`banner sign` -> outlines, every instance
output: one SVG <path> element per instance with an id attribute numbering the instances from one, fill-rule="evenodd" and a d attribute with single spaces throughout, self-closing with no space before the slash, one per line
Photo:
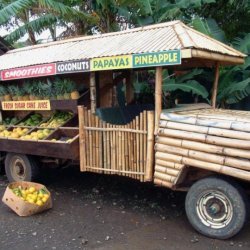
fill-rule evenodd
<path id="1" fill-rule="evenodd" d="M 2 104 L 2 110 L 9 110 L 7 111 L 14 110 L 51 110 L 50 101 L 48 100 L 37 100 L 33 101 L 3 101 Z"/>
<path id="2" fill-rule="evenodd" d="M 134 54 L 133 57 L 133 68 L 146 67 L 159 66 L 168 65 L 172 65 L 181 64 L 181 54 L 179 50 L 172 50 L 174 51 L 169 51 L 152 53 Z"/>
<path id="3" fill-rule="evenodd" d="M 109 57 L 97 58 L 91 59 L 91 64 L 90 71 L 110 70 L 115 69 L 121 69 L 132 68 L 132 56 L 130 55 L 125 55 L 123 56 L 115 56 Z"/>
<path id="4" fill-rule="evenodd" d="M 171 51 L 165 51 L 149 53 L 145 53 L 129 55 L 103 57 L 90 59 L 86 59 L 74 61 L 61 62 L 20 68 L 5 70 L 1 71 L 1 79 L 2 81 L 35 77 L 38 77 L 52 75 L 83 72 L 109 70 L 124 69 L 139 68 L 154 67 L 168 65 L 177 65 L 181 64 L 181 50 L 173 50 Z"/>
<path id="5" fill-rule="evenodd" d="M 4 70 L 1 73 L 1 80 L 10 80 L 26 78 L 32 78 L 50 75 L 55 75 L 56 71 L 56 68 L 54 63 L 50 64 L 47 64 L 32 66 L 27 67 L 19 68 Z"/>
<path id="6" fill-rule="evenodd" d="M 61 62 L 56 64 L 56 73 L 59 74 L 63 74 L 79 72 L 85 72 L 90 71 L 90 60 L 88 59 L 84 60 L 74 61 Z"/>

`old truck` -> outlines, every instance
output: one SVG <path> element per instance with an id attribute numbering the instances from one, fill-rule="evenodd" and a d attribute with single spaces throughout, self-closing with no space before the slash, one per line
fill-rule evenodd
<path id="1" fill-rule="evenodd" d="M 76 38 L 12 50 L 0 57 L 1 86 L 10 86 L 12 97 L 5 95 L 1 102 L 1 112 L 3 124 L 0 130 L 0 144 L 1 158 L 9 181 L 30 180 L 36 178 L 43 163 L 47 165 L 78 163 L 82 172 L 93 172 L 101 174 L 115 174 L 125 176 L 143 182 L 149 182 L 175 190 L 187 191 L 186 202 L 186 213 L 190 222 L 197 231 L 207 236 L 222 239 L 232 237 L 240 231 L 246 220 L 248 198 L 243 188 L 250 181 L 250 112 L 215 109 L 220 67 L 244 63 L 245 55 L 238 51 L 198 32 L 179 21 L 173 21 L 114 33 Z M 162 77 L 164 69 L 181 72 L 200 67 L 211 68 L 215 70 L 211 102 L 211 106 L 207 104 L 183 104 L 171 109 L 162 109 Z M 155 78 L 152 84 L 154 91 L 153 102 L 144 104 L 134 101 L 134 91 L 133 87 L 134 75 L 147 70 L 154 72 Z M 81 90 L 79 97 L 70 99 L 64 95 L 73 90 L 70 81 L 74 81 Z M 21 98 L 14 99 L 16 89 L 21 90 L 26 89 Z M 119 93 L 123 93 L 123 104 L 118 97 Z M 55 117 L 59 118 L 60 122 L 54 122 Z M 68 83 L 71 87 L 66 92 Z M 65 89 L 63 93 L 58 90 Z M 29 97 L 24 97 L 29 92 Z"/>

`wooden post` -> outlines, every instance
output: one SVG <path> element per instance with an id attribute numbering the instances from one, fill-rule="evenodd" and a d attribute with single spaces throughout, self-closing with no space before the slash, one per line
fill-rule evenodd
<path id="1" fill-rule="evenodd" d="M 91 113 L 93 113 L 93 115 L 96 111 L 96 83 L 95 72 L 91 72 L 90 75 L 90 92 L 91 108 Z"/>
<path id="2" fill-rule="evenodd" d="M 129 104 L 133 101 L 134 97 L 133 81 L 133 71 L 131 70 L 129 70 L 126 75 L 126 103 Z"/>
<path id="3" fill-rule="evenodd" d="M 145 181 L 152 181 L 153 175 L 154 154 L 154 112 L 150 111 L 149 110 L 147 118 L 148 120 L 148 126 L 147 145 L 147 151 L 146 162 Z"/>
<path id="4" fill-rule="evenodd" d="M 78 110 L 79 126 L 79 139 L 80 157 L 80 171 L 86 171 L 86 143 L 85 136 L 84 119 L 84 107 L 82 106 L 78 106 Z"/>
<path id="5" fill-rule="evenodd" d="M 160 116 L 162 109 L 162 67 L 157 67 L 156 70 L 155 87 L 155 133 L 156 135 L 159 126 Z"/>
<path id="6" fill-rule="evenodd" d="M 217 92 L 218 88 L 219 74 L 219 63 L 216 63 L 215 73 L 215 77 L 213 87 L 211 102 L 213 108 L 216 108 L 216 104 Z"/>

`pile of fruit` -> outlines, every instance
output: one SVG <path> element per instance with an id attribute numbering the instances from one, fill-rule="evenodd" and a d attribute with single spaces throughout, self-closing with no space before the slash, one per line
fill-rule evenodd
<path id="1" fill-rule="evenodd" d="M 20 186 L 16 187 L 18 188 L 13 188 L 12 190 L 14 194 L 21 198 L 23 200 L 32 204 L 37 204 L 35 205 L 41 206 L 45 204 L 49 198 L 49 193 L 43 188 L 38 190 L 37 191 L 35 187 L 30 187 L 26 189 Z"/>
<path id="2" fill-rule="evenodd" d="M 0 126 L 0 137 L 6 137 L 16 139 L 22 138 L 28 131 L 30 129 L 26 128 L 22 128 L 20 127 L 14 128 L 11 132 L 11 130 L 9 131 L 5 128 L 2 126 Z"/>
<path id="3" fill-rule="evenodd" d="M 51 117 L 48 121 L 41 124 L 40 127 L 55 128 L 59 127 L 67 121 L 73 117 L 73 113 L 69 112 L 61 111 L 56 111 Z"/>
<path id="4" fill-rule="evenodd" d="M 20 120 L 16 117 L 5 117 L 7 118 L 3 119 L 2 124 L 5 125 L 14 125 L 15 124 Z"/>
<path id="5" fill-rule="evenodd" d="M 42 122 L 43 118 L 41 114 L 37 113 L 30 115 L 27 119 L 18 124 L 18 126 L 36 126 Z"/>
<path id="6" fill-rule="evenodd" d="M 22 137 L 21 138 L 21 139 L 28 140 L 42 140 L 46 138 L 52 131 L 53 130 L 45 129 L 39 129 L 39 130 L 31 132 L 30 134 L 25 135 Z"/>

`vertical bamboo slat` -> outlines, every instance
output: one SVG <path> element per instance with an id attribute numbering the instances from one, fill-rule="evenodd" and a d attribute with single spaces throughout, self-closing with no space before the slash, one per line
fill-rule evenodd
<path id="1" fill-rule="evenodd" d="M 86 148 L 85 131 L 84 126 L 84 107 L 82 106 L 78 106 L 78 110 L 79 124 L 79 135 L 80 139 L 79 139 L 80 157 L 80 170 L 82 171 L 86 171 L 86 156 L 85 152 Z"/>
<path id="2" fill-rule="evenodd" d="M 137 132 L 136 134 L 136 156 L 137 154 L 136 161 L 136 172 L 141 172 L 140 169 L 140 145 L 141 147 L 140 142 L 140 136 Z M 139 128 L 140 125 L 139 122 L 139 118 L 137 115 L 136 120 L 136 130 L 139 130 L 140 126 Z M 140 177 L 141 176 L 137 175 L 137 179 L 140 179 Z"/>
<path id="3" fill-rule="evenodd" d="M 213 86 L 212 97 L 211 104 L 212 102 L 212 107 L 215 108 L 216 108 L 216 104 L 217 92 L 218 88 L 219 74 L 219 63 L 216 64 L 215 73 L 215 78 Z"/>
<path id="4" fill-rule="evenodd" d="M 157 67 L 156 70 L 155 88 L 155 133 L 157 132 L 159 124 L 161 111 L 162 109 L 162 67 Z"/>
<path id="5" fill-rule="evenodd" d="M 148 128 L 147 145 L 147 159 L 146 166 L 145 181 L 152 181 L 153 176 L 153 172 L 154 150 L 154 113 L 151 111 L 149 111 L 148 114 Z"/>
<path id="6" fill-rule="evenodd" d="M 140 147 L 140 152 L 139 163 L 140 169 L 139 167 L 139 172 L 143 172 L 143 147 L 144 149 L 143 140 L 143 135 L 141 134 L 139 135 L 140 139 L 139 141 Z M 140 125 L 139 127 L 142 132 L 144 129 L 143 124 L 144 126 L 143 119 L 143 113 L 140 113 L 139 120 Z M 139 175 L 140 179 L 140 181 L 143 181 L 143 175 Z"/>

